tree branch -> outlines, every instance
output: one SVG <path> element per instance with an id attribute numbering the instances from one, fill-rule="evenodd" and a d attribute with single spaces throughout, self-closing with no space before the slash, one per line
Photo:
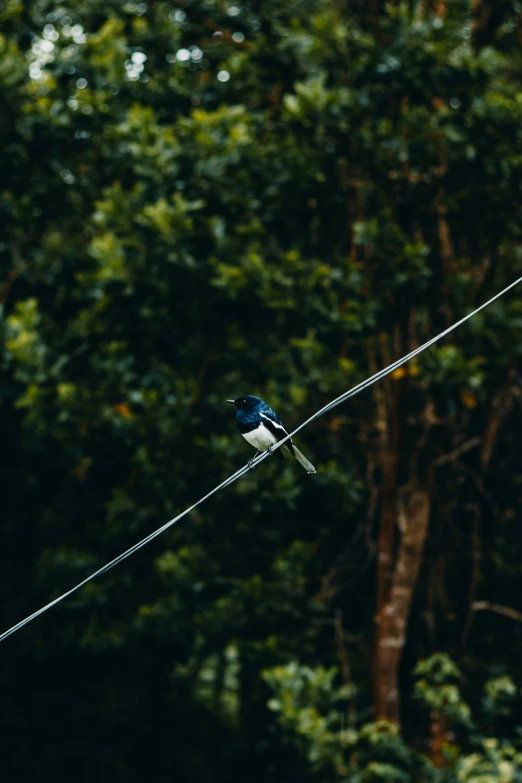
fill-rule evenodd
<path id="1" fill-rule="evenodd" d="M 472 604 L 471 609 L 472 612 L 483 611 L 491 611 L 522 623 L 522 612 L 515 610 L 515 609 L 487 601 L 477 601 Z"/>

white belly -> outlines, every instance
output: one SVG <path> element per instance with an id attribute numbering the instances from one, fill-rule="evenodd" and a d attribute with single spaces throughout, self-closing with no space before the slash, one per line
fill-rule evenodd
<path id="1" fill-rule="evenodd" d="M 242 433 L 247 442 L 257 449 L 264 451 L 278 442 L 277 438 L 270 432 L 266 426 L 262 422 L 256 429 L 246 433 Z"/>

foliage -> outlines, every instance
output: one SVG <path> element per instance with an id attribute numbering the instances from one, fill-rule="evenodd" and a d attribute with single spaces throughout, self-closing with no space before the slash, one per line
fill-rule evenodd
<path id="1" fill-rule="evenodd" d="M 0 541 L 2 627 L 8 627 L 64 591 L 200 497 L 250 457 L 223 400 L 248 391 L 268 400 L 290 429 L 331 399 L 456 320 L 521 274 L 522 101 L 519 3 L 505 2 L 489 14 L 489 3 L 349 2 L 333 0 L 147 1 L 6 0 L 0 7 L 0 342 L 1 492 L 3 507 Z M 495 612 L 473 612 L 474 598 L 516 608 L 522 582 L 519 358 L 522 350 L 522 304 L 516 291 L 380 385 L 299 433 L 298 442 L 320 470 L 310 481 L 293 462 L 272 460 L 208 502 L 152 544 L 4 643 L 1 672 L 2 771 L 6 780 L 193 781 L 459 780 L 476 783 L 518 780 L 522 632 L 518 623 Z M 390 491 L 382 477 L 383 440 L 397 443 L 397 489 L 404 491 L 424 468 L 433 472 L 430 524 L 397 676 L 402 727 L 375 719 L 372 690 L 383 672 L 373 662 L 374 616 L 379 597 L 373 557 L 378 520 Z M 444 765 L 437 767 L 434 731 L 439 721 Z"/>
<path id="2" fill-rule="evenodd" d="M 445 764 L 441 769 L 426 755 L 417 753 L 404 742 L 396 725 L 381 720 L 345 729 L 343 720 L 346 700 L 353 695 L 348 689 L 336 687 L 336 669 L 302 667 L 292 664 L 272 668 L 263 674 L 276 695 L 268 704 L 278 714 L 278 721 L 292 739 L 306 754 L 311 765 L 321 773 L 321 780 L 346 780 L 367 783 L 381 781 L 398 781 L 402 783 L 458 781 L 469 783 L 492 783 L 519 780 L 522 768 L 521 726 L 511 726 L 511 735 L 500 739 L 487 734 L 493 727 L 488 719 L 494 703 L 500 710 L 494 710 L 500 718 L 506 696 L 513 699 L 516 689 L 508 678 L 493 678 L 485 683 L 483 704 L 476 717 L 478 725 L 470 720 L 470 709 L 463 699 L 459 686 L 461 675 L 453 661 L 446 654 L 436 654 L 416 665 L 416 695 L 431 712 L 431 720 L 446 715 L 453 727 L 461 726 L 464 730 L 458 744 L 448 742 L 444 748 Z"/>

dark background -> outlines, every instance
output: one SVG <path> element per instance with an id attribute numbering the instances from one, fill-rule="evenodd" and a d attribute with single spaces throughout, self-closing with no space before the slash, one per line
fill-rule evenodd
<path id="1" fill-rule="evenodd" d="M 260 394 L 292 429 L 330 400 L 455 322 L 521 274 L 522 122 L 520 2 L 351 2 L 340 0 L 146 2 L 7 0 L 0 11 L 0 379 L 1 463 L 0 586 L 3 630 L 65 591 L 201 497 L 252 456 L 223 400 L 246 393 Z M 3 781 L 296 783 L 300 782 L 522 781 L 520 688 L 522 684 L 521 385 L 522 306 L 518 288 L 417 359 L 304 430 L 295 440 L 319 471 L 308 477 L 296 462 L 268 460 L 125 562 L 1 644 L 0 768 Z"/>

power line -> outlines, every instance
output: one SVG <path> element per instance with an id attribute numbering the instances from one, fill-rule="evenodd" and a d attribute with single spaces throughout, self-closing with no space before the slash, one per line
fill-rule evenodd
<path id="1" fill-rule="evenodd" d="M 190 507 L 99 569 L 75 586 L 35 612 L 13 626 L 0 635 L 1 642 L 33 620 L 87 584 L 108 571 L 115 566 L 150 542 L 216 493 L 224 489 L 248 472 L 250 468 L 247 464 L 213 489 Z M 336 398 L 318 411 L 277 444 L 273 449 L 279 448 L 290 438 L 309 424 L 346 400 L 362 391 L 403 365 L 457 328 L 504 295 L 522 281 L 522 276 L 498 293 L 486 302 L 445 330 L 408 354 Z M 256 466 L 269 456 L 268 452 L 264 452 L 253 461 Z"/>

